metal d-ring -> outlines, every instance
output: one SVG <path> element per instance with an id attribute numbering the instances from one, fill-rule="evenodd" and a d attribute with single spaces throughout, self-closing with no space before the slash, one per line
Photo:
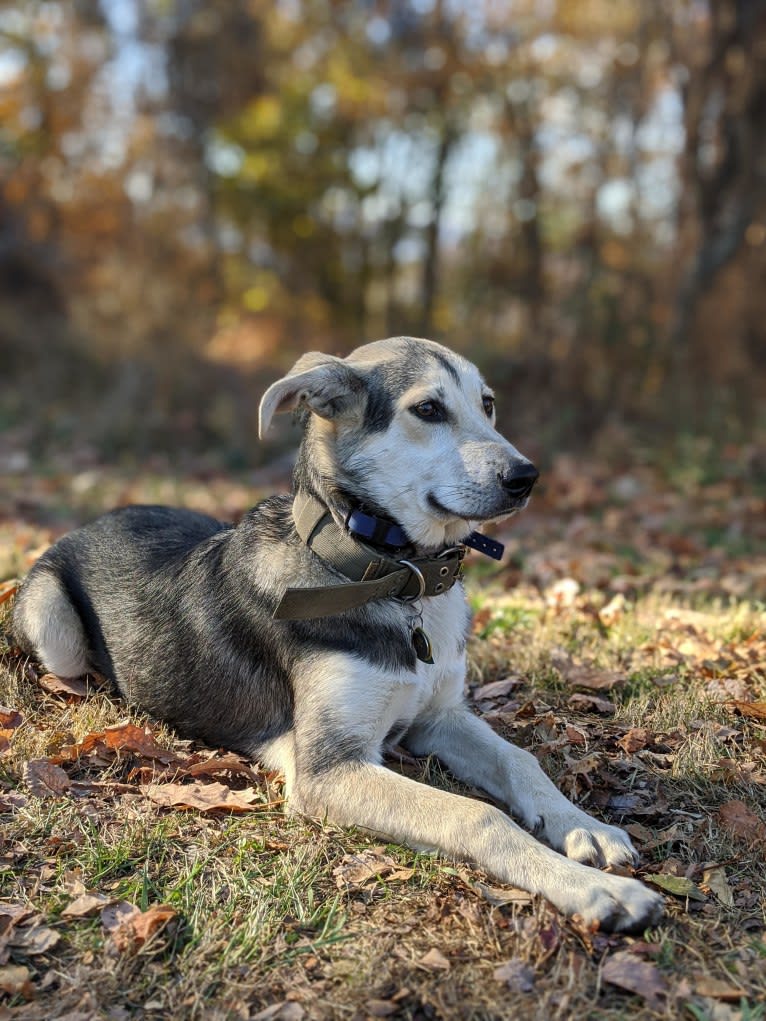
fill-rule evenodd
<path id="1" fill-rule="evenodd" d="M 423 573 L 414 564 L 409 561 L 403 559 L 397 562 L 409 568 L 416 577 L 419 583 L 419 589 L 418 593 L 412 596 L 401 596 L 397 597 L 400 602 L 408 603 L 412 603 L 422 598 L 426 590 L 426 582 Z"/>

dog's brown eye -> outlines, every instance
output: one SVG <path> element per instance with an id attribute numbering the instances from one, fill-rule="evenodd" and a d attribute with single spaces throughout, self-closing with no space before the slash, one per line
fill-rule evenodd
<path id="1" fill-rule="evenodd" d="M 484 395 L 482 398 L 483 407 L 487 417 L 492 417 L 493 412 L 495 407 L 495 398 L 489 395 Z"/>
<path id="2" fill-rule="evenodd" d="M 443 407 L 437 401 L 423 401 L 417 404 L 410 409 L 417 417 L 432 422 L 445 421 L 446 415 Z"/>

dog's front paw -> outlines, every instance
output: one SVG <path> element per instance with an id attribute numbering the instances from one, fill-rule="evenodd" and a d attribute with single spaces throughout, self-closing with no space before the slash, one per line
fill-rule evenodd
<path id="1" fill-rule="evenodd" d="M 634 866 L 638 863 L 639 857 L 628 836 L 623 830 L 613 826 L 594 824 L 587 827 L 576 827 L 568 832 L 564 840 L 563 850 L 567 857 L 580 862 L 597 866 L 620 865 Z"/>
<path id="2" fill-rule="evenodd" d="M 640 932 L 659 921 L 664 911 L 664 904 L 662 896 L 650 890 L 637 880 L 602 874 L 576 892 L 582 897 L 576 912 L 587 924 L 598 923 L 599 928 L 608 931 L 631 933 Z"/>
<path id="3" fill-rule="evenodd" d="M 611 865 L 633 866 L 638 863 L 639 857 L 627 834 L 620 828 L 599 822 L 582 811 L 571 815 L 546 817 L 543 823 L 542 833 L 553 847 L 575 861 L 600 867 Z"/>

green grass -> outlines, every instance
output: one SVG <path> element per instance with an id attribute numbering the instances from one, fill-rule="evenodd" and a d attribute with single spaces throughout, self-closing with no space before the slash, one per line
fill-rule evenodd
<path id="1" fill-rule="evenodd" d="M 635 829 L 645 872 L 674 872 L 700 884 L 705 867 L 722 862 L 735 904 L 727 908 L 710 893 L 705 901 L 688 903 L 668 895 L 666 919 L 641 939 L 585 934 L 541 901 L 503 903 L 495 882 L 469 866 L 388 844 L 361 832 L 286 816 L 276 808 L 241 816 L 162 810 L 136 792 L 37 799 L 25 786 L 25 763 L 126 718 L 147 722 L 106 692 L 73 704 L 43 693 L 23 658 L 16 657 L 7 630 L 9 602 L 0 607 L 0 703 L 24 713 L 8 754 L 0 758 L 0 798 L 15 791 L 27 801 L 0 814 L 0 903 L 29 904 L 61 940 L 43 955 L 6 946 L 6 963 L 28 967 L 33 995 L 6 995 L 4 1006 L 26 1021 L 64 1017 L 239 1021 L 273 1005 L 276 1017 L 450 1019 L 580 1018 L 601 1021 L 687 1017 L 743 1021 L 766 1016 L 766 882 L 763 876 L 763 849 L 726 830 L 717 813 L 724 803 L 739 799 L 766 820 L 766 728 L 733 713 L 725 703 L 725 682 L 744 684 L 750 698 L 766 698 L 766 605 L 759 601 L 757 563 L 708 521 L 711 507 L 689 503 L 687 530 L 669 515 L 665 534 L 694 534 L 705 547 L 699 556 L 668 553 L 658 538 L 644 541 L 640 508 L 614 503 L 592 508 L 575 538 L 567 538 L 568 518 L 543 502 L 535 520 L 523 515 L 506 537 L 511 567 L 470 567 L 466 575 L 477 626 L 469 645 L 469 693 L 490 681 L 513 678 L 509 694 L 479 705 L 500 732 L 538 754 L 562 789 L 595 815 Z M 34 551 L 59 529 L 114 502 L 116 495 L 185 503 L 229 517 L 249 501 L 245 488 L 149 478 L 126 483 L 107 474 L 69 486 L 65 477 L 50 477 L 38 493 L 48 524 L 10 525 L 0 538 L 0 576 L 26 571 Z M 176 917 L 134 953 L 117 952 L 99 917 L 69 918 L 64 914 L 77 879 L 88 890 L 137 906 L 171 905 Z M 669 996 L 661 1011 L 601 980 L 604 959 L 631 947 L 664 976 Z M 337 880 L 346 855 L 387 856 L 408 873 L 347 888 Z M 390 764 L 423 782 L 477 797 L 433 759 Z M 124 757 L 107 767 L 69 766 L 76 779 L 129 781 L 134 762 Z M 515 991 L 493 976 L 497 967 L 515 959 L 532 969 L 533 991 Z M 590 692 L 571 683 L 571 667 L 586 666 L 620 678 L 613 688 Z M 728 1005 L 705 993 L 705 975 L 742 991 L 743 1000 Z M 557 605 L 550 586 L 573 573 L 579 586 L 570 603 Z M 629 753 L 620 745 L 631 728 L 646 729 L 647 747 Z M 589 708 L 576 694 L 610 700 L 612 712 Z M 627 594 L 613 620 L 603 613 L 617 590 Z M 173 747 L 177 736 L 154 721 L 157 740 Z M 736 595 L 720 583 L 729 574 L 743 581 Z M 700 477 L 688 473 L 677 485 L 690 493 Z M 707 575 L 706 556 L 717 556 L 715 577 Z M 446 969 L 432 963 L 435 949 L 448 961 Z"/>

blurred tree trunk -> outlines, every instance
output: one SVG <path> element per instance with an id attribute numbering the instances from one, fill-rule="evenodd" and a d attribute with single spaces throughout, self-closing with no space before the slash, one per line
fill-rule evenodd
<path id="1" fill-rule="evenodd" d="M 695 364 L 695 325 L 702 300 L 715 285 L 720 273 L 740 252 L 749 226 L 766 211 L 766 0 L 711 0 L 709 45 L 706 59 L 688 61 L 689 75 L 685 91 L 685 146 L 681 161 L 682 201 L 679 232 L 682 239 L 694 237 L 696 243 L 678 292 L 673 337 L 674 383 L 679 385 Z M 760 324 L 750 323 L 750 335 L 761 334 Z"/>
<path id="2" fill-rule="evenodd" d="M 424 257 L 421 290 L 421 312 L 419 329 L 422 336 L 429 336 L 432 332 L 434 306 L 438 287 L 440 263 L 440 233 L 443 208 L 446 195 L 445 172 L 456 135 L 453 125 L 448 120 L 443 125 L 436 156 L 430 189 L 430 199 L 432 210 L 432 215 L 426 231 L 426 249 Z"/>
<path id="3" fill-rule="evenodd" d="M 263 89 L 263 75 L 258 58 L 262 41 L 261 22 L 240 5 L 221 0 L 186 0 L 179 8 L 175 29 L 167 43 L 170 108 L 186 120 L 190 129 L 176 136 L 177 162 L 199 198 L 199 210 L 195 218 L 195 227 L 204 234 L 207 254 L 201 274 L 205 307 L 211 315 L 224 294 L 218 255 L 212 176 L 206 158 L 205 147 L 212 127 L 219 121 L 240 109 Z"/>
<path id="4" fill-rule="evenodd" d="M 506 98 L 504 109 L 509 128 L 517 146 L 521 172 L 518 184 L 517 202 L 524 204 L 524 215 L 519 218 L 523 257 L 519 285 L 528 310 L 532 328 L 537 328 L 544 299 L 543 248 L 539 227 L 540 197 L 540 185 L 538 173 L 538 156 L 536 151 L 535 130 L 538 120 L 531 112 L 527 100 L 516 104 Z"/>

